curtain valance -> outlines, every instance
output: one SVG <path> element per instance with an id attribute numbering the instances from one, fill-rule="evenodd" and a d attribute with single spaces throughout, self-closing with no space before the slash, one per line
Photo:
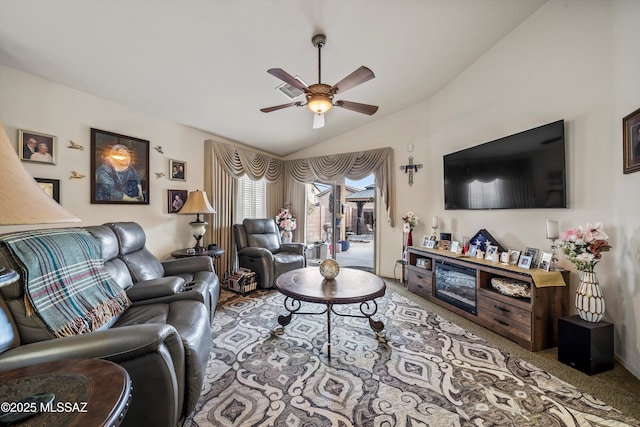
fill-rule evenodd
<path id="1" fill-rule="evenodd" d="M 246 174 L 253 180 L 259 180 L 264 178 L 269 182 L 274 182 L 279 180 L 282 176 L 284 170 L 283 161 L 251 150 L 214 141 L 213 146 L 214 152 L 218 161 L 223 167 L 229 175 L 238 178 Z"/>
<path id="2" fill-rule="evenodd" d="M 383 198 L 390 225 L 394 227 L 394 200 L 393 181 L 394 177 L 393 166 L 393 151 L 390 147 L 378 149 L 284 161 L 247 149 L 218 142 L 213 142 L 213 148 L 217 160 L 229 175 L 238 178 L 246 174 L 253 180 L 265 179 L 270 182 L 275 182 L 284 177 L 304 184 L 316 181 L 329 182 L 339 181 L 345 178 L 360 180 L 374 172 L 376 176 L 376 186 Z M 289 200 L 285 194 L 285 199 Z"/>

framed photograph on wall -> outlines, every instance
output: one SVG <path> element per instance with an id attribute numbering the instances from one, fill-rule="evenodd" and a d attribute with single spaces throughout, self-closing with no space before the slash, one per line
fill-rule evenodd
<path id="1" fill-rule="evenodd" d="M 43 191 L 57 202 L 60 203 L 60 180 L 52 179 L 38 178 L 34 178 L 35 180 Z"/>
<path id="2" fill-rule="evenodd" d="M 178 213 L 183 206 L 187 199 L 188 195 L 187 190 L 168 190 L 168 213 L 172 213 L 174 214 Z"/>
<path id="3" fill-rule="evenodd" d="M 630 173 L 640 171 L 640 108 L 623 118 L 623 173 L 627 174 Z"/>
<path id="4" fill-rule="evenodd" d="M 56 138 L 55 136 L 26 130 L 18 130 L 18 136 L 19 156 L 21 160 L 49 164 L 55 164 Z"/>
<path id="5" fill-rule="evenodd" d="M 149 204 L 149 141 L 105 131 L 91 128 L 91 204 Z"/>
<path id="6" fill-rule="evenodd" d="M 173 160 L 169 160 L 169 164 L 170 178 L 172 180 L 186 181 L 186 162 L 172 159 Z"/>

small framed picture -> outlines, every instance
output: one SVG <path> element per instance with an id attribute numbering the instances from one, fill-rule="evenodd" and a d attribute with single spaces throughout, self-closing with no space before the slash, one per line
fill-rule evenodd
<path id="1" fill-rule="evenodd" d="M 34 178 L 44 192 L 52 198 L 57 202 L 60 203 L 60 180 L 39 178 Z"/>
<path id="2" fill-rule="evenodd" d="M 431 240 L 429 235 L 425 235 L 423 236 L 422 247 L 429 247 L 428 245 Z M 432 245 L 431 247 L 433 247 Z"/>
<path id="3" fill-rule="evenodd" d="M 627 174 L 630 173 L 640 171 L 640 108 L 623 118 L 623 173 Z"/>
<path id="4" fill-rule="evenodd" d="M 50 164 L 55 164 L 56 138 L 55 136 L 24 130 L 18 130 L 19 157 L 24 161 L 29 161 Z"/>
<path id="5" fill-rule="evenodd" d="M 524 252 L 523 254 L 529 256 L 533 257 L 532 258 L 531 264 L 534 265 L 536 265 L 537 260 L 539 252 L 541 252 L 538 250 L 540 249 L 527 247 Z"/>
<path id="6" fill-rule="evenodd" d="M 542 252 L 541 257 L 541 259 L 538 268 L 548 272 L 550 269 L 552 257 L 552 253 L 548 252 Z"/>
<path id="7" fill-rule="evenodd" d="M 186 170 L 187 166 L 185 161 L 173 160 L 169 160 L 170 178 L 172 180 L 186 181 Z"/>
<path id="8" fill-rule="evenodd" d="M 485 255 L 485 259 L 489 260 L 493 260 L 494 259 L 494 255 L 497 255 L 498 249 L 498 247 L 494 245 L 487 245 L 486 250 L 487 248 Z"/>
<path id="9" fill-rule="evenodd" d="M 450 251 L 456 253 L 458 253 L 457 252 L 459 248 L 459 241 L 453 241 L 451 242 Z"/>
<path id="10" fill-rule="evenodd" d="M 438 243 L 438 249 L 448 251 L 451 245 L 451 241 L 449 240 L 440 240 Z"/>
<path id="11" fill-rule="evenodd" d="M 510 260 L 509 256 L 509 252 L 502 252 L 500 256 L 500 262 L 503 264 L 509 264 L 509 260 Z"/>
<path id="12" fill-rule="evenodd" d="M 434 240 L 429 240 L 425 242 L 424 242 L 423 246 L 426 248 L 434 249 L 436 245 L 436 241 Z"/>
<path id="13" fill-rule="evenodd" d="M 477 251 L 477 246 L 473 244 L 469 245 L 469 248 L 467 252 L 467 256 L 470 257 L 476 257 Z"/>
<path id="14" fill-rule="evenodd" d="M 518 264 L 519 259 L 520 255 L 520 251 L 514 250 L 509 250 L 509 264 L 516 265 Z"/>
<path id="15" fill-rule="evenodd" d="M 168 190 L 168 213 L 178 213 L 183 206 L 187 199 L 188 195 L 187 190 Z"/>
<path id="16" fill-rule="evenodd" d="M 532 257 L 530 256 L 522 255 L 519 260 L 518 267 L 528 269 L 532 266 L 531 265 Z"/>

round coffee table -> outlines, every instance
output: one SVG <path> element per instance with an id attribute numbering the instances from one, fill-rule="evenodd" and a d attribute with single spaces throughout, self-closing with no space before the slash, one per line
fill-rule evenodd
<path id="1" fill-rule="evenodd" d="M 377 312 L 376 298 L 384 296 L 386 290 L 386 286 L 383 280 L 375 275 L 361 270 L 342 268 L 338 276 L 333 280 L 327 281 L 321 276 L 318 267 L 308 267 L 287 272 L 279 276 L 276 280 L 276 288 L 286 297 L 284 305 L 289 314 L 279 316 L 278 321 L 280 325 L 285 326 L 290 323 L 293 315 L 308 315 L 327 314 L 327 329 L 328 359 L 331 360 L 331 313 L 341 316 L 350 317 L 366 318 L 372 330 L 378 334 L 385 327 L 383 322 L 372 318 Z M 360 303 L 360 309 L 361 315 L 343 314 L 335 311 L 333 305 Z M 326 305 L 325 311 L 317 312 L 301 312 L 301 301 Z"/>

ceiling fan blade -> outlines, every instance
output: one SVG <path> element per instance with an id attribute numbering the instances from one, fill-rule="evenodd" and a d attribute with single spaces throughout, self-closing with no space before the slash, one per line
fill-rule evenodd
<path id="1" fill-rule="evenodd" d="M 371 79 L 375 77 L 374 73 L 368 68 L 364 66 L 362 66 L 356 70 L 336 84 L 331 88 L 336 93 L 342 93 Z"/>
<path id="2" fill-rule="evenodd" d="M 291 102 L 293 103 L 289 103 L 270 107 L 260 109 L 260 111 L 266 113 L 286 108 L 293 106 L 300 106 L 304 105 L 300 102 Z"/>
<path id="3" fill-rule="evenodd" d="M 294 87 L 304 91 L 308 87 L 285 71 L 279 68 L 273 68 L 266 71 L 269 72 L 268 73 L 289 84 Z"/>
<path id="4" fill-rule="evenodd" d="M 313 129 L 323 128 L 325 124 L 324 115 L 323 113 L 314 113 L 313 124 Z"/>
<path id="5" fill-rule="evenodd" d="M 363 114 L 372 115 L 376 113 L 379 107 L 377 106 L 347 101 L 337 100 L 334 105 L 353 111 L 358 112 Z"/>

